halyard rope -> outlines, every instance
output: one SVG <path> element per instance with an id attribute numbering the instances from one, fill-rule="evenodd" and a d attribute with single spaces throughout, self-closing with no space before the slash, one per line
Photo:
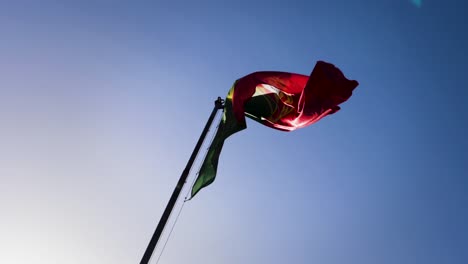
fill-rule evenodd
<path id="1" fill-rule="evenodd" d="M 187 198 L 189 194 L 189 193 L 193 187 L 197 178 L 198 177 L 193 177 L 192 183 L 191 184 L 187 191 L 183 202 L 172 225 L 168 235 L 159 254 L 155 263 L 156 264 L 158 264 L 164 251 L 172 233 L 181 213 L 183 208 L 184 208 L 185 202 L 189 201 L 192 198 L 188 199 Z M 217 128 L 218 130 L 219 125 L 217 125 L 215 130 L 211 138 L 207 149 L 203 158 L 203 162 L 206 157 L 208 153 L 209 147 L 212 143 L 216 134 Z M 198 176 L 200 170 L 203 163 L 199 166 L 196 176 Z M 219 113 L 216 113 L 215 120 L 221 118 L 216 118 L 218 114 Z M 189 173 L 190 173 L 192 169 L 191 167 Z M 197 156 L 196 160 L 197 158 L 198 160 L 198 154 Z M 164 235 L 164 231 L 163 229 L 163 233 Z M 172 216 L 172 211 L 171 214 Z"/>

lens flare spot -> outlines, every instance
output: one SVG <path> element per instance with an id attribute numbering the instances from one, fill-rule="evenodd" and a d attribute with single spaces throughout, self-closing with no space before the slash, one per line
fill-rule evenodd
<path id="1" fill-rule="evenodd" d="M 411 0 L 411 3 L 417 7 L 420 8 L 422 5 L 422 0 Z"/>

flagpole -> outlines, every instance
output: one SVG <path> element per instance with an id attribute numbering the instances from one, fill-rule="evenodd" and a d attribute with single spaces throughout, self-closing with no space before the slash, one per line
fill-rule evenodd
<path id="1" fill-rule="evenodd" d="M 223 109 L 224 107 L 224 101 L 220 97 L 215 101 L 215 105 L 210 116 L 192 153 L 184 170 L 183 171 L 177 184 L 163 213 L 158 224 L 154 233 L 149 243 L 141 260 L 140 264 L 148 264 L 150 260 L 154 250 L 158 242 L 166 224 L 179 196 L 189 174 L 190 170 L 201 147 L 212 123 L 218 110 Z"/>

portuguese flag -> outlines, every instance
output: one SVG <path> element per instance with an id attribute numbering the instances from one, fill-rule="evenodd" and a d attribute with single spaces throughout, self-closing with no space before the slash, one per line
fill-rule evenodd
<path id="1" fill-rule="evenodd" d="M 200 170 L 191 192 L 193 198 L 200 190 L 213 182 L 215 178 L 219 158 L 225 139 L 237 132 L 246 128 L 246 116 L 262 124 L 275 129 L 286 131 L 290 131 L 310 125 L 329 115 L 335 113 L 340 109 L 339 105 L 350 98 L 354 89 L 358 86 L 358 82 L 354 80 L 348 80 L 339 69 L 332 64 L 318 60 L 310 76 L 284 72 L 254 72 L 235 81 L 226 98 L 223 114 L 215 136 Z"/>

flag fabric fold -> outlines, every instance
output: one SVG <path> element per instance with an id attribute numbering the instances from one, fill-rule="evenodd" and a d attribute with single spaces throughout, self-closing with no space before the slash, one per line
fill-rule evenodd
<path id="1" fill-rule="evenodd" d="M 267 71 L 263 72 L 255 72 L 238 79 L 230 89 L 226 98 L 223 114 L 214 138 L 209 148 L 191 192 L 192 198 L 203 188 L 212 183 L 215 178 L 220 154 L 225 140 L 231 135 L 246 128 L 246 116 L 266 126 L 283 131 L 290 131 L 310 125 L 329 115 L 335 113 L 340 110 L 339 105 L 350 98 L 354 89 L 358 86 L 358 82 L 354 80 L 348 80 L 340 70 L 332 64 L 318 60 L 310 76 L 292 73 Z"/>

